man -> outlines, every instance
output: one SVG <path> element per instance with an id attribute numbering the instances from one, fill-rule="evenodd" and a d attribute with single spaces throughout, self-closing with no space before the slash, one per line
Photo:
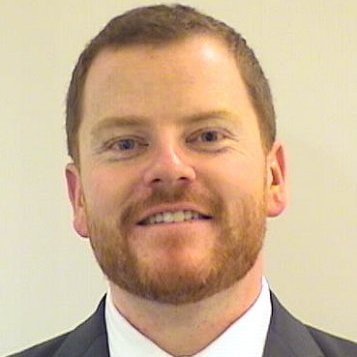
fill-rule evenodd
<path id="1" fill-rule="evenodd" d="M 109 281 L 109 291 L 93 316 L 73 331 L 21 353 L 16 356 L 274 356 L 357 356 L 357 345 L 326 334 L 298 322 L 281 306 L 269 289 L 263 275 L 262 249 L 267 218 L 279 215 L 286 205 L 284 153 L 281 143 L 276 140 L 275 119 L 269 85 L 253 52 L 242 37 L 229 27 L 188 7 L 163 5 L 136 9 L 114 19 L 94 38 L 81 55 L 73 73 L 67 99 L 67 129 L 69 153 L 73 160 L 66 169 L 69 194 L 74 212 L 74 226 L 79 235 L 89 238 L 98 263 Z"/>

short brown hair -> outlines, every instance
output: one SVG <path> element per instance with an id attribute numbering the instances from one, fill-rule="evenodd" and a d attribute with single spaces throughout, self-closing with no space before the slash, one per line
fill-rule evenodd
<path id="1" fill-rule="evenodd" d="M 106 48 L 118 48 L 131 45 L 149 44 L 160 45 L 184 39 L 197 34 L 207 34 L 223 40 L 235 56 L 240 71 L 259 120 L 259 125 L 264 148 L 268 150 L 275 140 L 276 132 L 275 115 L 271 93 L 268 81 L 253 51 L 247 44 L 245 39 L 232 28 L 220 21 L 205 15 L 190 7 L 181 5 L 159 5 L 136 8 L 112 19 L 90 42 L 81 54 L 73 71 L 66 102 L 66 125 L 68 153 L 75 162 L 79 162 L 78 132 L 81 121 L 81 111 L 83 90 L 88 71 L 94 59 L 100 51 Z"/>

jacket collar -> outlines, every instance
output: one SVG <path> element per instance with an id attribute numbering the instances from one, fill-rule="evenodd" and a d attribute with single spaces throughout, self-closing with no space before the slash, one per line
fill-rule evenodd
<path id="1" fill-rule="evenodd" d="M 54 357 L 69 357 L 67 356 L 76 357 L 99 357 L 97 356 L 105 357 L 109 357 L 109 351 L 107 339 L 107 335 L 104 317 L 105 296 L 103 297 L 95 313 L 85 321 L 69 334 L 59 350 L 55 353 Z"/>
<path id="2" fill-rule="evenodd" d="M 315 342 L 306 327 L 292 316 L 279 302 L 273 293 L 271 293 L 272 309 L 272 315 L 264 351 L 263 357 L 284 357 L 288 356 L 295 357 L 323 357 L 323 353 Z M 95 313 L 87 320 L 80 325 L 72 332 L 67 337 L 61 347 L 53 357 L 99 357 L 109 357 L 109 351 L 107 339 L 107 334 L 104 316 L 105 296 L 101 301 Z"/>
<path id="3" fill-rule="evenodd" d="M 266 343 L 264 351 L 263 357 L 284 357 L 288 356 L 301 357 L 323 357 L 324 355 L 314 340 L 306 327 L 292 316 L 279 302 L 275 295 L 271 292 L 272 310 L 272 317 L 268 332 Z"/>

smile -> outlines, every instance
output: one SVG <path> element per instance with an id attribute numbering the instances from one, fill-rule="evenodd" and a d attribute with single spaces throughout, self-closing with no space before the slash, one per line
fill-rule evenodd
<path id="1" fill-rule="evenodd" d="M 149 225 L 167 223 L 176 223 L 188 221 L 199 220 L 203 219 L 204 220 L 212 218 L 201 214 L 195 211 L 189 210 L 179 210 L 173 212 L 167 211 L 158 213 L 150 216 L 140 222 L 139 221 L 139 225 Z"/>

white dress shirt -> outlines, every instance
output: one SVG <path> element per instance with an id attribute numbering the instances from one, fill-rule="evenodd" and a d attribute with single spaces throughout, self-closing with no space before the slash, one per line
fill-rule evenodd
<path id="1" fill-rule="evenodd" d="M 192 356 L 199 357 L 262 357 L 272 312 L 269 289 L 267 281 L 263 277 L 261 291 L 256 301 L 246 313 L 232 324 L 216 339 L 198 353 Z M 114 305 L 109 291 L 106 299 L 105 312 L 105 319 L 107 328 L 110 357 L 170 357 L 171 355 L 162 349 L 130 324 L 118 311 Z"/>

